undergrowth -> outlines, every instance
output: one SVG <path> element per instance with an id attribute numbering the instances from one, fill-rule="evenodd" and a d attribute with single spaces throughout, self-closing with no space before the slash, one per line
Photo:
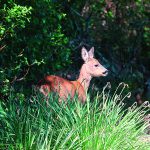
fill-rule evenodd
<path id="1" fill-rule="evenodd" d="M 89 94 L 87 97 L 87 101 L 84 105 L 79 102 L 75 97 L 73 101 L 68 98 L 67 104 L 66 101 L 60 104 L 58 101 L 58 96 L 51 94 L 47 102 L 44 97 L 37 93 L 37 94 L 29 99 L 24 99 L 23 102 L 18 99 L 11 92 L 9 99 L 7 103 L 1 102 L 0 105 L 0 149 L 25 150 L 57 150 L 61 149 L 68 150 L 76 150 L 80 149 L 87 150 L 148 150 L 150 145 L 146 143 L 139 141 L 139 137 L 143 134 L 144 131 L 147 126 L 147 124 L 143 122 L 143 118 L 146 112 L 146 108 L 145 104 L 139 107 L 134 104 L 131 108 L 125 109 L 124 99 L 130 98 L 130 92 L 124 95 L 123 92 L 126 86 L 125 84 L 121 83 L 117 88 L 114 94 L 112 96 L 109 91 L 106 92 L 106 88 L 108 84 L 104 87 L 102 93 L 98 94 L 95 97 L 93 102 L 90 102 Z"/>

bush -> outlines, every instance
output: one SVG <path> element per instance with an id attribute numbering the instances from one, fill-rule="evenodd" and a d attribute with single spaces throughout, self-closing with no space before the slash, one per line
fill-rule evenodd
<path id="1" fill-rule="evenodd" d="M 31 88 L 31 84 L 37 83 L 40 78 L 44 76 L 44 74 L 51 73 L 54 71 L 61 69 L 71 63 L 70 58 L 70 49 L 68 46 L 69 39 L 65 36 L 63 32 L 62 21 L 65 20 L 65 16 L 66 14 L 61 11 L 60 4 L 49 1 L 40 1 L 24 2 L 16 1 L 16 3 L 10 1 L 2 3 L 0 13 L 2 20 L 0 28 L 0 39 L 2 43 L 1 61 L 0 59 L 2 65 L 0 69 L 1 87 L 0 89 L 2 94 L 8 95 L 10 87 L 13 86 L 18 92 L 24 87 L 23 89 Z M 32 90 L 24 90 L 24 94 L 30 95 Z"/>

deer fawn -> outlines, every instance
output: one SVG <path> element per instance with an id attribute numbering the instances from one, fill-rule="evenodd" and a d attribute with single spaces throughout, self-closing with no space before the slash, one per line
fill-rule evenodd
<path id="1" fill-rule="evenodd" d="M 94 47 L 91 48 L 89 52 L 83 47 L 81 53 L 83 61 L 84 59 L 84 64 L 82 65 L 78 79 L 75 81 L 69 81 L 61 77 L 52 75 L 48 76 L 47 76 L 42 80 L 39 83 L 39 89 L 42 94 L 43 92 L 43 95 L 48 96 L 49 93 L 52 92 L 58 93 L 59 97 L 59 102 L 63 101 L 61 100 L 66 100 L 69 95 L 72 98 L 77 94 L 79 100 L 83 103 L 86 101 L 86 92 L 88 89 L 92 77 L 96 77 L 105 76 L 108 74 L 108 70 L 101 65 L 98 61 L 98 60 L 94 58 Z"/>

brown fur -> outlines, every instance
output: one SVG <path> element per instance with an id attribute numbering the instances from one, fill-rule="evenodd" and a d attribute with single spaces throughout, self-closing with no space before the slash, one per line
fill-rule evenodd
<path id="1" fill-rule="evenodd" d="M 63 78 L 56 76 L 50 75 L 52 76 L 46 76 L 41 82 L 43 83 L 40 87 L 42 93 L 46 96 L 47 96 L 49 92 L 54 92 L 58 93 L 59 97 L 61 97 L 60 102 L 63 98 L 63 100 L 66 100 L 69 95 L 72 99 L 77 93 L 79 99 L 83 102 L 84 102 L 86 98 L 85 95 L 86 94 L 84 89 L 82 85 L 77 81 L 69 81 Z M 43 93 L 42 91 L 43 89 Z"/>

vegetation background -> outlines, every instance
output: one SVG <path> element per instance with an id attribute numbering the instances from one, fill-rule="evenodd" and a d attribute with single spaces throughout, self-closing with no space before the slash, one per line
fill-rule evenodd
<path id="1" fill-rule="evenodd" d="M 140 104 L 144 101 L 150 100 L 150 0 L 48 0 L 0 0 L 0 138 L 0 149 L 25 150 L 75 149 L 114 150 L 118 149 L 127 150 L 149 150 L 150 146 L 150 138 L 145 133 L 150 132 L 149 118 L 149 103 Z M 32 87 L 37 84 L 39 80 L 48 74 L 54 74 L 73 80 L 77 78 L 82 63 L 81 54 L 82 45 L 89 49 L 93 46 L 95 47 L 95 56 L 109 71 L 109 75 L 104 78 L 93 79 L 87 99 L 86 105 L 81 105 L 75 97 L 75 102 L 68 99 L 67 106 L 66 103 L 59 104 L 57 96 L 49 95 L 49 103 L 37 92 L 33 92 Z M 136 100 L 141 106 L 132 105 Z M 129 91 L 131 91 L 133 97 L 129 99 L 130 95 Z M 112 88 L 110 92 L 110 84 L 106 82 L 111 82 Z M 130 89 L 126 89 L 128 83 Z M 130 105 L 131 107 L 125 108 Z M 119 82 L 125 82 L 126 84 Z"/>
<path id="2" fill-rule="evenodd" d="M 108 77 L 104 79 L 95 79 L 93 87 L 95 91 L 102 87 L 108 80 L 115 86 L 122 81 L 129 84 L 130 90 L 134 93 L 138 92 L 147 95 L 148 91 L 145 91 L 145 83 L 150 76 L 150 21 L 150 0 L 84 0 L 62 0 L 26 0 L 22 1 L 18 0 L 0 0 L 0 94 L 2 99 L 6 98 L 9 94 L 11 89 L 15 89 L 15 94 L 19 97 L 29 96 L 32 92 L 31 89 L 32 85 L 36 85 L 41 78 L 47 74 L 56 74 L 69 79 L 75 79 L 78 74 L 82 61 L 80 55 L 81 46 L 85 46 L 87 49 L 94 45 L 96 58 L 107 67 L 110 72 Z"/>

